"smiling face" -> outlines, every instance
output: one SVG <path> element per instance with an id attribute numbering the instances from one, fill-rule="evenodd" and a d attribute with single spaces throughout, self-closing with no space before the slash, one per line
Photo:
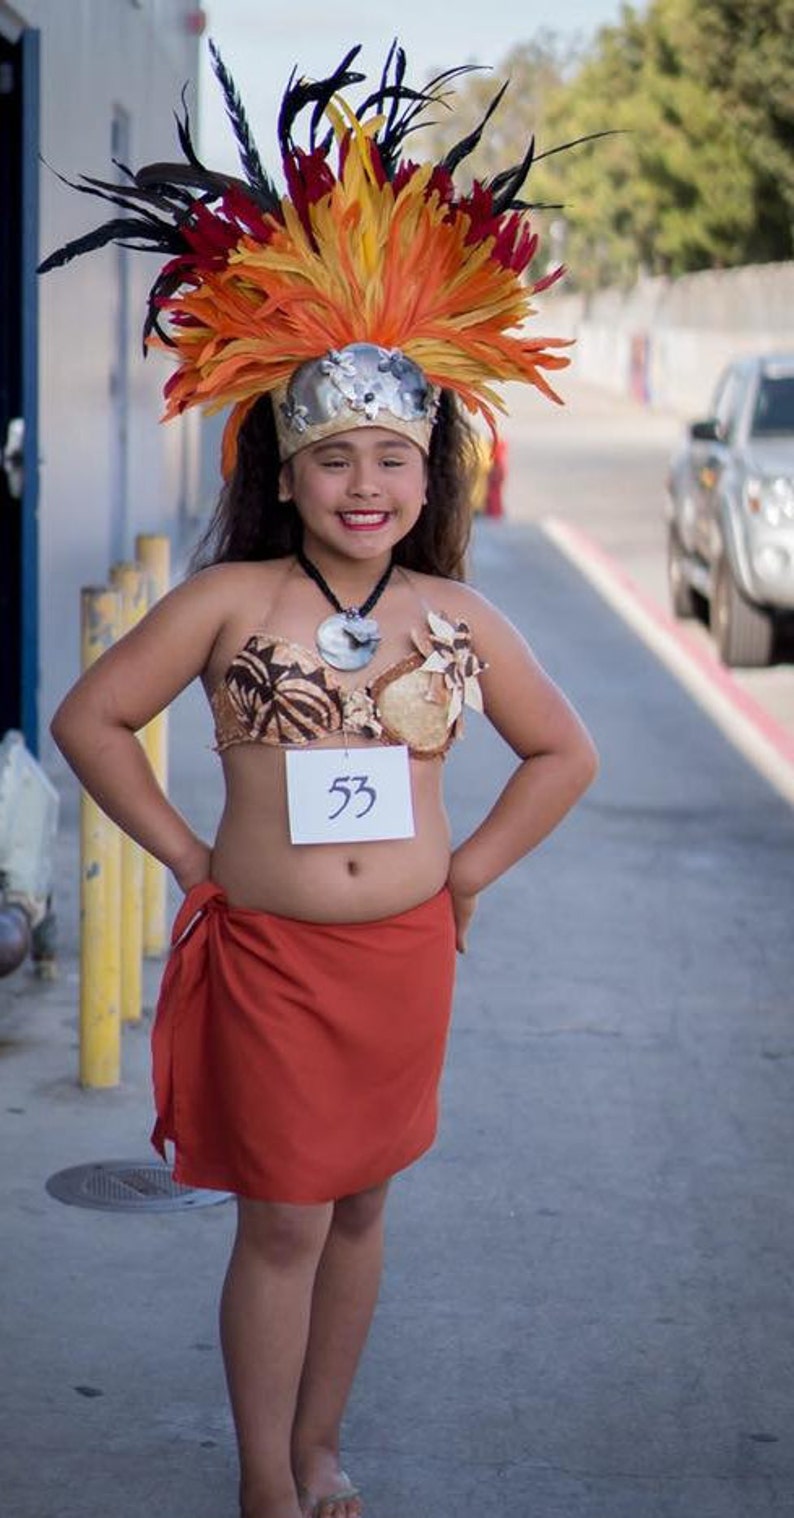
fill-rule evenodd
<path id="1" fill-rule="evenodd" d="M 374 426 L 343 432 L 302 449 L 281 469 L 279 494 L 282 500 L 293 499 L 304 526 L 304 550 L 310 558 L 323 553 L 368 562 L 386 555 L 411 530 L 418 518 L 426 495 L 426 461 L 419 447 L 407 438 L 383 428 Z"/>

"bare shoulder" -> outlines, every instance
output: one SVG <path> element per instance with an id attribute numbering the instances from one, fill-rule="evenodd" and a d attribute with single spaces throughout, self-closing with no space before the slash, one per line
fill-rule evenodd
<path id="1" fill-rule="evenodd" d="M 198 570 L 179 584 L 155 606 L 146 621 L 168 626 L 170 632 L 178 634 L 181 628 L 204 649 L 205 664 L 215 643 L 227 629 L 235 627 L 241 618 L 254 618 L 258 607 L 266 605 L 284 571 L 285 559 L 264 562 L 252 561 L 217 564 Z"/>
<path id="2" fill-rule="evenodd" d="M 417 576 L 418 587 L 427 603 L 453 623 L 464 622 L 469 629 L 475 653 L 484 666 L 479 674 L 484 710 L 491 723 L 521 759 L 549 751 L 578 750 L 591 764 L 595 750 L 578 716 L 561 691 L 539 663 L 519 629 L 479 591 L 465 583 L 429 576 Z"/>
<path id="3" fill-rule="evenodd" d="M 480 592 L 468 583 L 429 575 L 413 575 L 421 594 L 432 609 L 454 621 L 464 621 L 470 630 L 474 644 L 489 657 L 488 650 L 503 643 L 529 650 L 523 637 L 509 619 Z"/>
<path id="4" fill-rule="evenodd" d="M 266 595 L 271 587 L 275 586 L 283 575 L 287 561 L 283 559 L 262 562 L 251 561 L 220 563 L 199 570 L 183 581 L 177 589 L 187 597 L 196 601 L 220 607 L 228 606 L 232 610 L 239 606 L 241 597 Z"/>
<path id="5" fill-rule="evenodd" d="M 76 687 L 82 701 L 112 712 L 115 720 L 137 731 L 195 678 L 204 675 L 210 664 L 214 649 L 243 606 L 254 606 L 267 591 L 270 577 L 283 573 L 283 560 L 270 565 L 257 562 L 213 565 L 190 576 L 160 599 L 136 626 L 104 653 Z"/>

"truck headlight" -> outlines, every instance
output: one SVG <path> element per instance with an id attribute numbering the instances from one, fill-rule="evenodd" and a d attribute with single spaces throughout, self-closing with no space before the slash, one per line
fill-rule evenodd
<path id="1" fill-rule="evenodd" d="M 762 517 L 767 524 L 773 527 L 794 522 L 794 481 L 786 476 L 765 478 L 749 478 L 745 488 L 747 509 L 751 514 Z"/>

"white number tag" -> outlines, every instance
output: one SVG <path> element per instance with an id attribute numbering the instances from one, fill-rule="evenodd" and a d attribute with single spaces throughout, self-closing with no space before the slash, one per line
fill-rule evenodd
<path id="1" fill-rule="evenodd" d="M 288 810 L 291 842 L 297 844 L 370 841 L 414 837 L 414 822 L 407 746 L 374 746 L 345 749 L 287 749 L 286 756 Z"/>

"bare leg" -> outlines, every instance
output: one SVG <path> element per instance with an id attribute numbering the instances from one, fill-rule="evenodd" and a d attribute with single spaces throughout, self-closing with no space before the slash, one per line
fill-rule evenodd
<path id="1" fill-rule="evenodd" d="M 220 1316 L 222 1347 L 240 1454 L 241 1484 L 241 1510 L 245 1518 L 301 1518 L 291 1461 L 291 1435 L 309 1331 L 314 1280 L 332 1218 L 332 1204 L 301 1206 L 239 1200 L 237 1234 L 222 1293 Z"/>
<path id="2" fill-rule="evenodd" d="M 339 1462 L 341 1421 L 376 1304 L 383 1257 L 383 1213 L 388 1184 L 338 1200 L 315 1278 L 310 1328 L 292 1438 L 293 1467 L 298 1484 L 316 1498 L 345 1488 Z M 362 1506 L 358 1498 L 319 1506 L 320 1518 L 358 1518 Z"/>

